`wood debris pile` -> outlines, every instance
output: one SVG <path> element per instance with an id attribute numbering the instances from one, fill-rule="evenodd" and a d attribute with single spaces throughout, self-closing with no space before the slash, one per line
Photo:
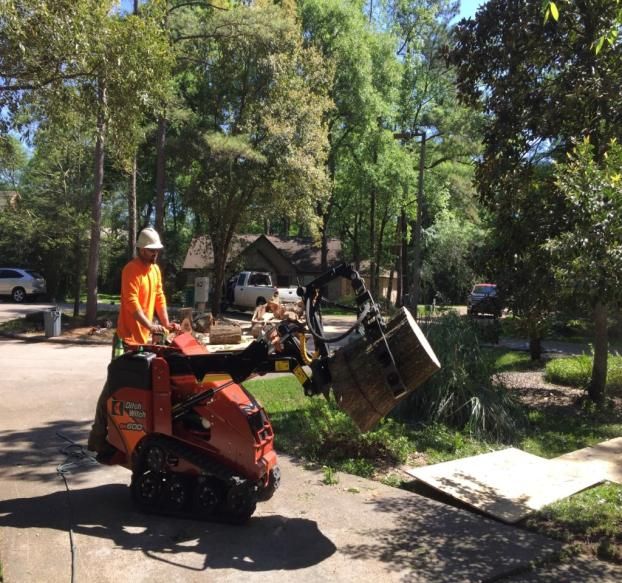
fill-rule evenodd
<path id="1" fill-rule="evenodd" d="M 305 318 L 303 302 L 301 300 L 297 302 L 281 302 L 276 294 L 273 298 L 266 303 L 257 307 L 252 317 L 251 324 L 251 334 L 255 339 L 260 335 L 267 325 L 272 326 L 279 323 L 284 320 L 290 321 L 303 322 Z"/>

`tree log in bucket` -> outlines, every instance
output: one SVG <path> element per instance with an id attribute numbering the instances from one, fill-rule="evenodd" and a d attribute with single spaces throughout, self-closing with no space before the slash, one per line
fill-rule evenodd
<path id="1" fill-rule="evenodd" d="M 441 367 L 433 350 L 409 310 L 403 307 L 398 314 L 389 322 L 385 331 L 386 346 L 382 337 L 370 342 L 365 338 L 361 338 L 341 348 L 329 359 L 328 366 L 332 378 L 331 385 L 338 406 L 349 415 L 362 432 L 370 430 L 404 398 L 422 384 Z M 386 349 L 387 344 L 396 367 L 387 366 Z M 398 391 L 391 376 L 396 369 L 401 379 Z"/>

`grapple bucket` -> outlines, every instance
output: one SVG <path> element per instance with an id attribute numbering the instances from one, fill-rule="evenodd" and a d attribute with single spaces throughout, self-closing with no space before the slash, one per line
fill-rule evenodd
<path id="1" fill-rule="evenodd" d="M 350 416 L 361 431 L 369 431 L 404 398 L 427 380 L 435 372 L 440 369 L 440 364 L 430 345 L 408 309 L 402 308 L 400 312 L 389 322 L 383 336 L 372 340 L 361 337 L 355 341 L 339 349 L 328 361 L 328 367 L 332 379 L 331 386 L 338 406 Z"/>

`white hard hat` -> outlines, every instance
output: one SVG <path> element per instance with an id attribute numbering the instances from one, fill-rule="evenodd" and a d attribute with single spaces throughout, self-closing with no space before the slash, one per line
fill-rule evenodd
<path id="1" fill-rule="evenodd" d="M 156 230 L 150 227 L 145 227 L 139 234 L 136 245 L 137 248 L 156 249 L 162 249 L 163 247 L 159 235 Z"/>

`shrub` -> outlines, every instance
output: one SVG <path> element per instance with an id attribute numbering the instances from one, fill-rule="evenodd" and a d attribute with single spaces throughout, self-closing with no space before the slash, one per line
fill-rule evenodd
<path id="1" fill-rule="evenodd" d="M 304 413 L 304 422 L 299 441 L 300 445 L 299 452 L 315 461 L 320 459 L 329 464 L 339 465 L 341 469 L 361 475 L 371 475 L 374 464 L 364 462 L 383 462 L 389 465 L 405 462 L 410 449 L 410 444 L 403 427 L 391 419 L 384 420 L 372 431 L 361 433 L 349 417 L 332 402 L 314 398 Z"/>
<path id="2" fill-rule="evenodd" d="M 441 369 L 427 382 L 413 393 L 398 409 L 397 416 L 413 421 L 442 422 L 460 429 L 464 428 L 481 437 L 497 439 L 510 439 L 516 434 L 517 421 L 523 417 L 519 407 L 504 387 L 493 383 L 490 362 L 483 354 L 479 343 L 477 330 L 469 320 L 450 312 L 429 328 L 428 335 L 430 343 L 441 362 Z"/>

